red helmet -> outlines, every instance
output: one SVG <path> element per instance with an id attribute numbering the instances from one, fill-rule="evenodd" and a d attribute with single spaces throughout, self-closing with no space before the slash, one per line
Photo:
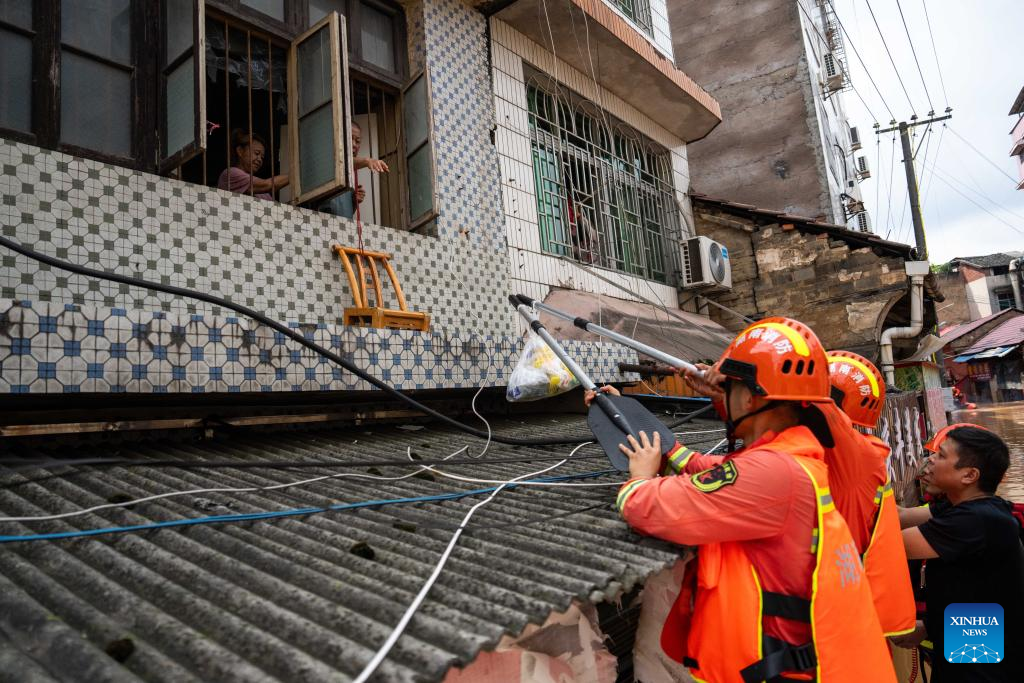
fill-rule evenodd
<path id="1" fill-rule="evenodd" d="M 868 428 L 874 428 L 881 414 L 885 398 L 885 385 L 882 375 L 873 363 L 858 354 L 841 350 L 828 352 L 829 377 L 833 392 L 833 398 L 850 418 L 853 423 Z"/>
<path id="2" fill-rule="evenodd" d="M 941 445 L 946 439 L 952 430 L 963 427 L 970 427 L 990 431 L 987 427 L 971 423 L 956 423 L 945 427 L 939 430 L 928 442 L 924 444 L 924 449 L 937 453 Z"/>
<path id="3" fill-rule="evenodd" d="M 797 321 L 782 317 L 770 317 L 752 324 L 736 337 L 724 353 L 718 365 L 719 371 L 725 376 L 743 383 L 756 395 L 773 400 L 824 403 L 831 402 L 826 353 L 812 329 Z"/>

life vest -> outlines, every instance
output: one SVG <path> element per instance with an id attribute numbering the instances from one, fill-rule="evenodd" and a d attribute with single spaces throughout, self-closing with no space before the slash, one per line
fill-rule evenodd
<path id="1" fill-rule="evenodd" d="M 875 494 L 874 502 L 878 510 L 871 533 L 869 544 L 862 556 L 862 560 L 871 590 L 874 604 L 883 632 L 887 636 L 901 635 L 913 631 L 916 625 L 915 603 L 911 578 L 904 569 L 908 564 L 891 480 L 887 477 L 884 484 L 879 486 Z M 870 436 L 865 438 L 887 448 L 877 437 Z"/>
<path id="2" fill-rule="evenodd" d="M 810 599 L 763 590 L 757 570 L 748 558 L 742 542 L 723 542 L 700 545 L 696 560 L 688 568 L 680 594 L 662 630 L 662 646 L 667 655 L 687 666 L 695 680 L 710 683 L 748 683 L 773 680 L 784 673 L 795 680 L 816 680 L 822 683 L 896 682 L 895 675 L 884 637 L 872 606 L 871 595 L 859 555 L 845 522 L 836 510 L 828 486 L 827 466 L 819 459 L 790 454 L 809 451 L 806 442 L 814 439 L 808 430 L 788 430 L 758 449 L 775 451 L 789 455 L 802 467 L 815 491 L 817 521 L 811 535 L 815 561 Z M 814 640 L 806 643 L 788 643 L 766 636 L 762 626 L 766 616 L 810 622 Z"/>
<path id="3" fill-rule="evenodd" d="M 894 497 L 886 466 L 889 446 L 879 439 L 857 431 L 846 414 L 834 406 L 820 406 L 833 437 L 834 447 L 824 449 L 824 461 L 828 468 L 830 484 L 838 509 L 846 521 L 861 557 L 872 593 L 876 611 L 885 636 L 908 634 L 915 628 L 915 613 L 912 581 L 905 570 L 907 560 Z"/>

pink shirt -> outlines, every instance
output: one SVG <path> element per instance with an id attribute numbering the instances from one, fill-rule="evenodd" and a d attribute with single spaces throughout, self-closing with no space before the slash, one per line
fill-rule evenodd
<path id="1" fill-rule="evenodd" d="M 244 194 L 249 194 L 252 181 L 252 175 L 237 167 L 233 166 L 224 170 L 220 176 L 217 185 L 218 188 Z M 273 200 L 272 194 L 268 193 L 257 193 L 252 196 L 263 199 Z"/>

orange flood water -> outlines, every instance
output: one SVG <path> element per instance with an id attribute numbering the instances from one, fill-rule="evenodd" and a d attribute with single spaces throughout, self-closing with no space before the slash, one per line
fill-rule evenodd
<path id="1" fill-rule="evenodd" d="M 1003 497 L 1016 502 L 1024 502 L 1024 402 L 1015 402 L 985 406 L 972 410 L 961 410 L 953 413 L 953 421 L 958 422 L 971 422 L 990 428 L 1001 436 L 1009 446 L 1010 454 L 1010 467 L 998 492 Z"/>

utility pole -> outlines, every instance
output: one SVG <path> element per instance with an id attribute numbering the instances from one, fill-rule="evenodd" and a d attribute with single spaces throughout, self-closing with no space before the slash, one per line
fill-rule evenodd
<path id="1" fill-rule="evenodd" d="M 914 166 L 914 155 L 910 135 L 910 129 L 919 126 L 951 119 L 951 109 L 947 108 L 945 117 L 933 117 L 920 121 L 916 121 L 914 116 L 911 123 L 903 122 L 885 129 L 876 130 L 876 134 L 881 134 L 898 130 L 900 134 L 904 156 L 903 162 L 905 167 L 911 211 L 914 229 L 918 260 L 927 260 L 928 256 L 916 174 Z"/>

